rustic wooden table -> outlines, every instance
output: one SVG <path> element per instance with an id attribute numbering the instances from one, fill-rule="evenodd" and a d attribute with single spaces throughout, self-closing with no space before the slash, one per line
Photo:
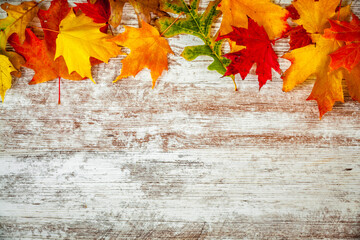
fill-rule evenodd
<path id="1" fill-rule="evenodd" d="M 239 91 L 234 93 L 232 81 L 206 69 L 211 59 L 203 57 L 189 63 L 179 56 L 185 46 L 202 43 L 191 35 L 168 39 L 176 55 L 169 56 L 171 69 L 159 79 L 156 89 L 152 90 L 149 71 L 143 71 L 136 77 L 112 83 L 121 70 L 121 57 L 111 60 L 109 65 L 102 64 L 93 68 L 96 85 L 89 80 L 77 82 L 62 80 L 62 104 L 57 104 L 58 84 L 56 80 L 41 84 L 28 86 L 34 71 L 23 68 L 23 77 L 14 80 L 12 89 L 8 91 L 5 103 L 0 106 L 0 239 L 170 239 L 360 239 L 360 104 L 353 101 L 345 92 L 345 104 L 338 103 L 320 122 L 316 101 L 306 101 L 314 82 L 310 80 L 288 93 L 282 93 L 282 81 L 278 75 L 259 92 L 257 78 L 253 74 L 244 81 L 237 79 Z M 137 27 L 136 19 L 130 6 L 126 4 L 124 22 Z M 288 48 L 287 40 L 276 44 L 277 55 L 282 55 Z M 284 71 L 290 64 L 285 60 L 279 60 Z M 353 10 L 359 15 L 359 3 L 354 3 Z M 203 7 L 209 0 L 202 0 Z M 281 1 L 285 6 L 290 1 Z M 1 17 L 7 16 L 3 11 Z"/>

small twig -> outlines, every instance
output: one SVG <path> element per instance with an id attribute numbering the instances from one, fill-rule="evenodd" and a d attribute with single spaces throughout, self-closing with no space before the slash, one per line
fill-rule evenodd
<path id="1" fill-rule="evenodd" d="M 112 31 L 112 27 L 109 23 L 108 26 L 111 32 L 112 36 L 114 36 L 113 29 Z"/>
<path id="2" fill-rule="evenodd" d="M 235 87 L 235 91 L 238 91 L 237 85 L 235 81 L 235 76 L 231 76 L 232 79 Z"/>

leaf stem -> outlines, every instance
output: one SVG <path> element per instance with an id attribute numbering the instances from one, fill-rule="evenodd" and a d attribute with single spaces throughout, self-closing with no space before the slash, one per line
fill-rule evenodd
<path id="1" fill-rule="evenodd" d="M 235 76 L 232 75 L 231 78 L 233 81 L 235 87 L 235 91 L 238 91 L 237 85 L 235 80 Z"/>
<path id="2" fill-rule="evenodd" d="M 34 28 L 41 29 L 45 31 L 49 31 L 59 33 L 59 31 L 54 30 L 46 28 L 39 27 L 35 26 L 33 26 Z"/>
<path id="3" fill-rule="evenodd" d="M 61 85 L 61 77 L 59 77 L 58 80 L 59 80 L 58 85 L 58 103 L 60 106 L 61 102 L 61 87 L 60 89 Z"/>

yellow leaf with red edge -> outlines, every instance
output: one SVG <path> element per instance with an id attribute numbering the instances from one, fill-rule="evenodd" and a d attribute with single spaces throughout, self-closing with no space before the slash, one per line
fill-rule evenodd
<path id="1" fill-rule="evenodd" d="M 0 93 L 2 100 L 3 103 L 4 101 L 5 95 L 7 90 L 11 88 L 12 78 L 10 74 L 11 72 L 16 71 L 16 70 L 11 63 L 7 57 L 3 55 L 0 55 Z"/>
<path id="2" fill-rule="evenodd" d="M 109 37 L 107 34 L 101 32 L 99 29 L 105 25 L 94 23 L 92 19 L 82 14 L 80 16 L 76 16 L 72 10 L 71 10 L 67 16 L 61 21 L 59 28 L 59 33 L 56 40 L 56 47 L 55 60 L 60 56 L 63 56 L 70 74 L 75 71 L 81 76 L 90 78 L 94 82 L 91 72 L 91 66 L 90 57 L 95 58 L 107 63 L 111 57 L 115 57 L 121 53 L 121 50 L 115 43 L 108 41 Z"/>
<path id="3" fill-rule="evenodd" d="M 232 26 L 240 28 L 248 28 L 248 16 L 260 25 L 264 27 L 271 41 L 281 36 L 289 27 L 286 20 L 288 17 L 289 12 L 280 6 L 273 3 L 269 0 L 223 0 L 219 5 L 218 9 L 222 11 L 223 15 L 223 18 L 220 29 L 220 35 L 224 35 L 233 31 Z"/>
<path id="4" fill-rule="evenodd" d="M 131 52 L 126 58 L 122 60 L 122 69 L 121 73 L 114 82 L 130 76 L 136 76 L 142 69 L 147 68 L 151 71 L 152 83 L 152 87 L 154 88 L 156 81 L 161 75 L 163 71 L 168 69 L 168 60 L 167 56 L 169 53 L 173 53 L 166 39 L 161 36 L 156 28 L 155 28 L 143 21 L 141 28 L 136 28 L 125 26 L 125 32 L 120 34 L 109 40 L 119 45 L 129 48 Z"/>
<path id="5" fill-rule="evenodd" d="M 331 59 L 329 55 L 343 45 L 339 41 L 326 39 L 319 35 L 314 34 L 313 39 L 317 44 L 308 45 L 304 47 L 296 49 L 284 55 L 283 58 L 290 60 L 292 64 L 290 68 L 284 73 L 283 80 L 283 92 L 291 91 L 296 85 L 300 84 L 313 75 L 317 78 L 312 92 L 308 99 L 309 100 L 317 100 L 320 112 L 320 119 L 328 110 L 329 112 L 336 101 L 343 101 L 343 93 L 341 85 L 342 75 L 343 77 L 342 71 L 338 71 L 330 72 L 330 63 Z"/>

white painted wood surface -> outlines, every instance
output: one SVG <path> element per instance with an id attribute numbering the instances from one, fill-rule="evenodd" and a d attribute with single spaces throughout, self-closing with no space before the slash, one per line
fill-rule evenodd
<path id="1" fill-rule="evenodd" d="M 278 74 L 259 93 L 256 75 L 249 76 L 245 81 L 237 80 L 239 91 L 234 93 L 232 81 L 206 69 L 211 60 L 205 56 L 189 63 L 179 56 L 185 46 L 199 44 L 199 40 L 189 35 L 168 39 L 176 55 L 170 57 L 170 70 L 159 79 L 156 89 L 152 90 L 149 71 L 143 71 L 136 77 L 112 84 L 121 68 L 120 57 L 93 68 L 96 85 L 89 80 L 76 82 L 62 80 L 62 105 L 57 104 L 57 81 L 28 86 L 33 74 L 32 70 L 23 68 L 23 77 L 14 80 L 13 88 L 8 91 L 5 103 L 0 106 L 0 239 L 276 239 L 360 239 L 360 104 L 352 101 L 347 92 L 344 104 L 339 104 L 319 122 L 316 101 L 304 101 L 311 92 L 313 81 L 308 81 L 289 93 L 281 92 L 282 82 Z M 124 23 L 136 26 L 136 18 L 130 6 L 126 5 Z M 284 39 L 275 46 L 280 57 L 289 47 Z M 285 60 L 280 60 L 283 72 L 289 65 Z M 359 16 L 359 2 L 352 7 Z"/>

